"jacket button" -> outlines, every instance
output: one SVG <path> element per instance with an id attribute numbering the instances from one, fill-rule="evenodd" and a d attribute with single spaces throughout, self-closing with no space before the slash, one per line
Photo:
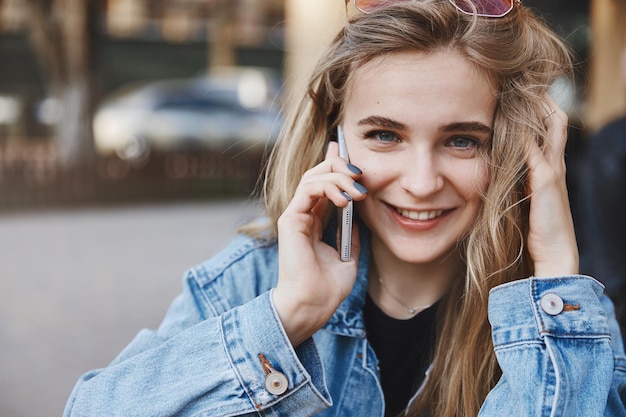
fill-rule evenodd
<path id="1" fill-rule="evenodd" d="M 268 374 L 265 379 L 265 387 L 271 394 L 276 395 L 281 395 L 287 390 L 288 386 L 288 381 L 286 377 L 283 373 L 274 371 Z"/>
<path id="2" fill-rule="evenodd" d="M 541 298 L 540 305 L 544 312 L 550 315 L 557 315 L 562 312 L 564 307 L 564 303 L 562 299 L 557 294 L 551 293 L 547 293 Z"/>

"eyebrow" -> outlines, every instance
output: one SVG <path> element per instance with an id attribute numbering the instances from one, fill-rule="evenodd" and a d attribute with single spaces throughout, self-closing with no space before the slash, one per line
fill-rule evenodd
<path id="1" fill-rule="evenodd" d="M 483 123 L 474 121 L 470 121 L 468 122 L 456 122 L 442 126 L 441 126 L 439 130 L 445 132 L 455 132 L 459 131 L 466 132 L 473 132 L 491 135 L 493 134 L 493 129 Z M 357 125 L 366 125 L 379 126 L 384 128 L 388 128 L 396 130 L 406 130 L 407 126 L 400 122 L 386 117 L 373 115 L 375 116 L 369 116 L 359 121 Z"/>
<path id="2" fill-rule="evenodd" d="M 486 125 L 480 122 L 456 122 L 441 127 L 440 130 L 447 132 L 452 132 L 457 131 L 482 133 L 490 135 L 494 134 L 493 133 L 493 129 Z"/>
<path id="3" fill-rule="evenodd" d="M 378 126 L 386 128 L 389 128 L 397 130 L 406 130 L 407 126 L 402 123 L 386 117 L 380 116 L 369 116 L 360 120 L 357 125 L 367 125 Z"/>

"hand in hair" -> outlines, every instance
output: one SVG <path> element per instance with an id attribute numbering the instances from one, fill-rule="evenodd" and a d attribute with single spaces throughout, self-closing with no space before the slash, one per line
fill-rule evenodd
<path id="1" fill-rule="evenodd" d="M 528 155 L 527 163 L 529 168 L 528 185 L 530 193 L 530 228 L 528 238 L 528 249 L 534 264 L 534 276 L 541 277 L 564 276 L 578 273 L 579 257 L 566 185 L 566 171 L 564 155 L 567 138 L 567 128 L 568 118 L 565 112 L 561 110 L 552 98 L 545 95 L 546 110 L 543 121 L 547 130 L 544 147 L 542 148 L 533 140 Z"/>
<path id="2" fill-rule="evenodd" d="M 322 241 L 323 221 L 330 201 L 340 208 L 348 204 L 345 192 L 355 200 L 362 200 L 367 196 L 354 186 L 355 180 L 361 175 L 351 171 L 344 160 L 338 156 L 338 147 L 336 143 L 330 142 L 325 160 L 305 173 L 302 178 L 290 203 L 278 221 L 279 279 L 273 297 L 278 314 L 292 344 L 296 346 L 309 337 L 326 323 L 340 304 L 350 293 L 355 281 L 359 250 L 357 228 L 353 229 L 352 248 L 352 261 L 342 262 L 336 249 Z"/>

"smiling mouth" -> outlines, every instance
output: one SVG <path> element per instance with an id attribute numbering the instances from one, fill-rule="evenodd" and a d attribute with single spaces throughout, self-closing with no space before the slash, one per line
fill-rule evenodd
<path id="1" fill-rule="evenodd" d="M 437 217 L 441 216 L 444 210 L 420 211 L 415 211 L 397 208 L 395 210 L 403 217 L 413 220 L 423 221 L 435 219 Z"/>

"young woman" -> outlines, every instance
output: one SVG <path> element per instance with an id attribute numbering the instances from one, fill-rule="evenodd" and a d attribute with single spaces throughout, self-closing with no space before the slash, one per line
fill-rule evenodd
<path id="1" fill-rule="evenodd" d="M 439 0 L 380 2 L 356 0 L 363 13 L 347 23 L 318 66 L 298 107 L 290 110 L 282 137 L 271 159 L 265 189 L 267 218 L 249 226 L 226 250 L 186 274 L 183 289 L 157 331 L 142 331 L 108 368 L 89 372 L 78 382 L 67 405 L 65 416 L 395 416 L 626 416 L 619 394 L 626 384 L 626 361 L 610 302 L 595 279 L 578 275 L 578 255 L 565 184 L 564 151 L 568 118 L 547 93 L 549 85 L 572 70 L 567 50 L 552 32 L 521 4 L 502 0 Z M 353 200 L 356 212 L 351 261 L 342 262 L 336 249 L 337 225 L 334 206 L 343 207 Z M 341 158 L 334 139 L 339 127 L 344 130 L 351 163 Z"/>

